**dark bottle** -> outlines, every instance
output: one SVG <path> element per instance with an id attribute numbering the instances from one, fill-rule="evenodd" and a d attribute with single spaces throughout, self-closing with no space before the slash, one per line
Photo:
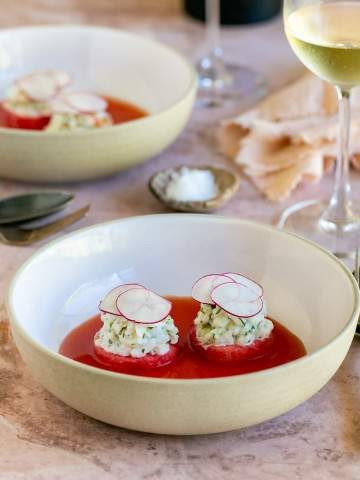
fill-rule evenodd
<path id="1" fill-rule="evenodd" d="M 231 25 L 252 23 L 266 20 L 278 14 L 281 8 L 282 0 L 220 0 L 221 24 L 226 25 Z M 184 9 L 189 15 L 197 19 L 204 21 L 205 17 L 205 0 L 184 0 Z"/>

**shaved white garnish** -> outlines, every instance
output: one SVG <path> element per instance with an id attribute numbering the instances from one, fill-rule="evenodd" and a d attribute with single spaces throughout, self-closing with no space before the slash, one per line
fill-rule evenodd
<path id="1" fill-rule="evenodd" d="M 60 70 L 58 70 L 53 69 L 46 72 L 53 77 L 56 83 L 60 88 L 64 88 L 65 86 L 69 85 L 71 81 L 70 76 L 68 73 Z"/>
<path id="2" fill-rule="evenodd" d="M 171 308 L 171 302 L 160 296 L 150 290 L 144 288 L 140 289 L 130 289 L 119 295 L 117 299 L 117 307 L 120 313 L 127 319 L 137 323 L 146 324 L 150 324 L 159 322 L 166 318 L 170 312 Z"/>
<path id="3" fill-rule="evenodd" d="M 228 283 L 217 286 L 213 290 L 211 296 L 214 303 L 230 314 L 240 317 L 250 317 L 258 314 L 262 310 L 263 304 L 262 298 L 258 296 L 249 288 L 237 283 Z"/>
<path id="4" fill-rule="evenodd" d="M 257 283 L 253 280 L 246 276 L 242 274 L 230 272 L 225 272 L 227 273 L 222 274 L 232 279 L 237 283 L 241 284 L 248 287 L 252 290 L 257 293 L 258 297 L 263 295 L 263 290 L 262 286 Z"/>
<path id="5" fill-rule="evenodd" d="M 77 109 L 76 109 L 69 104 L 66 100 L 66 96 L 64 95 L 59 95 L 54 98 L 50 100 L 50 106 L 53 113 L 62 114 L 71 114 L 75 115 L 78 113 Z"/>
<path id="6" fill-rule="evenodd" d="M 81 113 L 93 113 L 105 111 L 107 107 L 107 103 L 105 99 L 99 96 L 94 94 L 88 93 L 68 92 L 64 97 L 69 106 Z"/>
<path id="7" fill-rule="evenodd" d="M 38 101 L 46 101 L 52 98 L 57 94 L 61 87 L 58 83 L 56 78 L 48 71 L 41 72 L 37 72 L 26 76 L 18 80 L 16 83 L 19 89 L 25 93 L 31 100 Z"/>
<path id="8" fill-rule="evenodd" d="M 235 282 L 231 279 L 223 275 L 219 274 L 212 274 L 210 275 L 206 275 L 202 277 L 196 281 L 192 288 L 192 297 L 199 302 L 214 305 L 214 302 L 211 297 L 211 293 L 215 287 L 221 284 Z"/>
<path id="9" fill-rule="evenodd" d="M 118 286 L 113 289 L 109 292 L 107 294 L 104 298 L 99 304 L 99 308 L 102 312 L 109 313 L 115 315 L 122 316 L 117 307 L 117 300 L 118 296 L 128 290 L 135 288 L 145 288 L 138 284 L 124 284 L 119 286 Z"/>

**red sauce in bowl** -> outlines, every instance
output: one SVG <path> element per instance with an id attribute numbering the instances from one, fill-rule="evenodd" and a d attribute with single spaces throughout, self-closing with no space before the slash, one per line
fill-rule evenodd
<path id="1" fill-rule="evenodd" d="M 62 342 L 59 352 L 65 356 L 85 364 L 108 370 L 151 377 L 181 379 L 190 379 L 222 377 L 254 372 L 270 368 L 292 361 L 305 355 L 306 351 L 304 346 L 300 339 L 279 323 L 274 320 L 273 341 L 271 347 L 264 356 L 230 365 L 222 365 L 208 362 L 190 349 L 188 341 L 188 333 L 199 308 L 199 303 L 189 297 L 168 297 L 173 304 L 171 314 L 179 330 L 179 344 L 182 348 L 182 353 L 174 363 L 162 367 L 151 369 L 145 369 L 133 368 L 124 370 L 116 367 L 103 364 L 95 354 L 93 340 L 95 333 L 103 326 L 99 315 L 93 317 L 71 331 Z"/>
<path id="2" fill-rule="evenodd" d="M 107 111 L 112 117 L 114 124 L 118 124 L 138 119 L 149 115 L 148 113 L 139 107 L 130 103 L 114 98 L 105 96 L 101 96 L 108 102 Z M 48 124 L 48 120 L 40 122 L 31 120 L 25 121 L 22 117 L 19 122 L 14 121 L 9 115 L 7 111 L 3 108 L 0 101 L 0 127 L 33 130 L 42 130 Z"/>
<path id="3" fill-rule="evenodd" d="M 104 97 L 108 103 L 107 112 L 113 117 L 114 124 L 118 124 L 134 120 L 148 116 L 148 114 L 146 111 L 135 105 L 127 102 L 122 101 L 118 99 L 110 97 Z"/>

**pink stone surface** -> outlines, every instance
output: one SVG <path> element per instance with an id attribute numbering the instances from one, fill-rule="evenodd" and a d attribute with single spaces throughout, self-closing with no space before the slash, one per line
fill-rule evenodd
<path id="1" fill-rule="evenodd" d="M 168 437 L 132 432 L 109 426 L 89 418 L 68 407 L 47 392 L 38 384 L 20 358 L 11 338 L 4 302 L 8 282 L 18 266 L 39 247 L 17 248 L 0 245 L 0 288 L 2 305 L 0 311 L 0 480 L 99 480 L 137 479 L 160 480 L 211 479 L 278 480 L 286 479 L 330 480 L 340 478 L 347 480 L 360 478 L 360 398 L 359 387 L 360 347 L 359 340 L 355 339 L 346 360 L 329 384 L 310 400 L 287 414 L 258 426 L 224 434 L 198 437 Z M 90 214 L 72 229 L 126 216 L 167 212 L 148 191 L 147 181 L 151 174 L 163 167 L 185 163 L 189 164 L 212 163 L 232 165 L 214 152 L 211 133 L 218 120 L 241 108 L 234 104 L 227 110 L 196 111 L 183 135 L 161 155 L 144 165 L 110 178 L 86 184 L 61 185 L 75 193 L 77 204 L 92 203 Z M 166 11 L 166 2 L 138 2 L 70 0 L 56 2 L 45 0 L 15 2 L 2 0 L 1 27 L 29 23 L 94 23 L 122 27 L 154 37 L 176 46 L 192 58 L 198 53 L 191 48 L 201 40 L 202 27 L 181 17 L 174 0 Z M 224 47 L 229 60 L 245 63 L 263 72 L 272 89 L 295 77 L 301 68 L 291 53 L 282 32 L 280 18 L 262 25 L 228 29 L 224 34 Z M 266 203 L 246 180 L 242 180 L 238 194 L 220 213 L 270 223 L 284 206 Z M 331 175 L 318 186 L 305 186 L 297 190 L 289 202 L 309 197 L 326 195 L 331 187 Z M 40 186 L 1 181 L 0 196 L 31 190 Z M 360 175 L 353 173 L 355 201 L 360 199 Z M 155 16 L 151 9 L 151 4 L 157 4 Z"/>

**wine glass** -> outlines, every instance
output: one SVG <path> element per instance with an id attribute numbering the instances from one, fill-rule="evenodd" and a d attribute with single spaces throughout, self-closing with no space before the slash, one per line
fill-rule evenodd
<path id="1" fill-rule="evenodd" d="M 225 64 L 223 52 L 220 41 L 220 0 L 206 0 L 205 7 L 205 38 L 207 53 L 197 61 L 197 66 L 200 102 L 202 106 L 210 107 L 215 106 L 220 106 L 227 101 L 245 98 L 251 95 L 257 95 L 262 96 L 265 92 L 265 83 L 262 75 L 248 68 L 242 66 Z"/>
<path id="2" fill-rule="evenodd" d="M 360 225 L 359 210 L 352 204 L 349 177 L 350 100 L 351 89 L 360 83 L 360 0 L 343 1 L 339 0 L 284 0 L 284 16 L 285 32 L 292 49 L 305 66 L 318 76 L 334 85 L 338 96 L 339 114 L 339 153 L 337 159 L 333 192 L 329 202 L 323 203 L 316 200 L 309 200 L 292 206 L 283 212 L 278 226 L 310 237 L 331 250 L 341 253 L 352 250 L 359 241 Z"/>

